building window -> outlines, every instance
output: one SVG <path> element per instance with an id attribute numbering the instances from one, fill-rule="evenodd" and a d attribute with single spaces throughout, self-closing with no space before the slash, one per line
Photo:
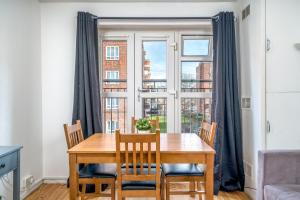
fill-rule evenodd
<path id="1" fill-rule="evenodd" d="M 106 109 L 118 109 L 119 107 L 119 103 L 118 98 L 106 98 Z"/>
<path id="2" fill-rule="evenodd" d="M 106 46 L 106 60 L 119 60 L 119 46 Z"/>
<path id="3" fill-rule="evenodd" d="M 107 78 L 106 84 L 117 84 L 119 83 L 118 78 L 119 80 L 119 71 L 106 71 L 106 80 Z"/>
<path id="4" fill-rule="evenodd" d="M 108 120 L 107 122 L 106 120 L 106 132 L 111 133 L 115 132 L 115 131 L 118 127 L 118 121 L 112 121 Z"/>

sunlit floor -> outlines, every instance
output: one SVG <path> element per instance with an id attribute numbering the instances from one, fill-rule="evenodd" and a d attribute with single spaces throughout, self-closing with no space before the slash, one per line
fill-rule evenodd
<path id="1" fill-rule="evenodd" d="M 68 200 L 69 196 L 69 189 L 63 184 L 43 184 L 35 191 L 29 196 L 24 200 Z M 214 197 L 214 200 L 250 200 L 250 198 L 243 192 L 220 192 L 219 195 Z M 185 195 L 181 195 L 183 196 L 173 196 L 172 195 L 171 200 L 185 200 L 200 199 L 196 196 L 195 198 Z M 176 190 L 176 188 L 180 188 L 181 190 L 187 188 L 188 184 L 176 184 L 175 186 L 174 184 L 172 189 Z M 154 198 L 127 198 L 125 199 L 146 200 L 151 200 Z M 103 198 L 91 198 L 89 199 L 96 200 L 108 200 L 111 198 L 107 198 L 101 197 Z M 204 197 L 203 200 L 205 200 Z"/>

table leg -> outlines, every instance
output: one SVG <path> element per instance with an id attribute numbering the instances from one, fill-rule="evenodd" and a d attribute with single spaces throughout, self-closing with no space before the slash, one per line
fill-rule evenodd
<path id="1" fill-rule="evenodd" d="M 18 150 L 17 163 L 17 167 L 13 172 L 13 199 L 15 200 L 19 200 L 20 198 L 20 153 Z"/>
<path id="2" fill-rule="evenodd" d="M 72 200 L 76 200 L 78 195 L 78 188 L 77 171 L 76 154 L 69 154 L 69 164 L 70 178 L 69 176 L 70 182 L 70 194 L 69 199 Z"/>
<path id="3" fill-rule="evenodd" d="M 214 154 L 207 154 L 206 157 L 206 165 L 207 163 L 206 172 L 206 176 L 205 187 L 206 193 L 205 191 L 206 200 L 213 200 L 213 196 L 214 178 Z"/>

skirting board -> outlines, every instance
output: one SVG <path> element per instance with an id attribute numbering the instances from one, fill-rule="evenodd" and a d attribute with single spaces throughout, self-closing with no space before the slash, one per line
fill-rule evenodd
<path id="1" fill-rule="evenodd" d="M 21 192 L 21 198 L 22 200 L 24 199 L 29 195 L 41 185 L 42 185 L 43 181 L 43 179 L 38 179 L 40 180 L 37 180 L 34 182 L 29 190 L 25 190 L 22 194 Z"/>
<path id="2" fill-rule="evenodd" d="M 55 183 L 66 184 L 67 182 L 68 177 L 44 177 L 43 179 L 43 183 L 53 184 Z"/>
<path id="3" fill-rule="evenodd" d="M 28 196 L 41 185 L 44 183 L 50 183 L 48 184 L 52 183 L 52 184 L 56 183 L 65 184 L 67 183 L 67 179 L 69 178 L 66 177 L 46 177 L 42 179 L 40 179 L 38 180 L 33 183 L 32 187 L 28 190 L 27 190 L 21 194 L 21 198 L 22 200 L 26 198 Z"/>

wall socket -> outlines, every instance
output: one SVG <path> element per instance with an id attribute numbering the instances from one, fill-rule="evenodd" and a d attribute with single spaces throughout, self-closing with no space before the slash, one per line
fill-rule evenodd
<path id="1" fill-rule="evenodd" d="M 34 182 L 34 178 L 33 175 L 29 175 L 25 177 L 24 178 L 24 185 L 26 189 L 27 187 L 27 189 L 31 187 L 32 186 Z"/>
<path id="2" fill-rule="evenodd" d="M 246 107 L 246 109 L 250 109 L 251 107 L 251 98 L 249 97 L 242 97 L 241 100 L 241 107 L 245 109 Z"/>

